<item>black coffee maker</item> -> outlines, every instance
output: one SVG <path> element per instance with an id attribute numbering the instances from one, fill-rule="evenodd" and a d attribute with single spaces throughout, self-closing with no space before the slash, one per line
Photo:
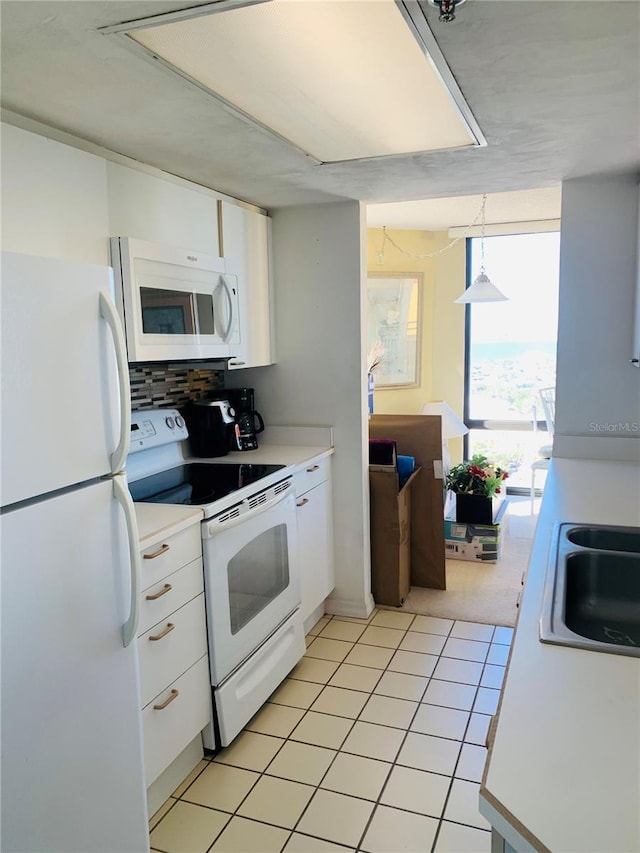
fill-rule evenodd
<path id="1" fill-rule="evenodd" d="M 189 433 L 189 443 L 192 454 L 197 457 L 215 457 L 227 455 L 232 445 L 235 420 L 234 411 L 227 399 L 211 399 L 207 398 L 188 403 L 182 410 Z"/>
<path id="2" fill-rule="evenodd" d="M 228 389 L 229 396 L 235 411 L 235 441 L 237 450 L 254 450 L 258 448 L 257 435 L 264 430 L 264 421 L 259 412 L 255 410 L 253 388 Z"/>

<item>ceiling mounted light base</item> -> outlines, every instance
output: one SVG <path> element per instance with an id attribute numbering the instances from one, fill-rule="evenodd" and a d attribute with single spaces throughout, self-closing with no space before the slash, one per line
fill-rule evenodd
<path id="1" fill-rule="evenodd" d="M 456 303 L 492 302 L 507 301 L 508 298 L 495 286 L 484 272 L 481 272 L 475 279 L 471 285 L 460 297 L 455 300 Z"/>
<path id="2" fill-rule="evenodd" d="M 456 16 L 455 13 L 456 8 L 464 4 L 467 0 L 426 0 L 432 6 L 439 9 L 439 22 L 450 22 L 454 20 Z"/>
<path id="3" fill-rule="evenodd" d="M 427 23 L 424 0 L 385 0 L 363 3 L 317 0 L 313 2 L 222 0 L 182 10 L 180 18 L 169 12 L 165 24 L 162 16 L 126 22 L 100 30 L 120 37 L 126 45 L 216 100 L 226 111 L 310 159 L 317 165 L 484 146 L 486 142 Z M 441 0 L 450 5 L 461 0 Z"/>

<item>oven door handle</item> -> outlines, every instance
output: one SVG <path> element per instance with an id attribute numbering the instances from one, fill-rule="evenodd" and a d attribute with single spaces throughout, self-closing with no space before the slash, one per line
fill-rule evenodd
<path id="1" fill-rule="evenodd" d="M 281 493 L 275 498 L 259 505 L 253 509 L 243 513 L 240 513 L 224 520 L 220 520 L 214 519 L 204 525 L 203 524 L 202 539 L 209 539 L 240 524 L 242 524 L 269 510 L 283 502 L 290 497 L 293 499 L 293 491 L 289 485 L 289 488 Z M 227 513 L 222 513 L 223 518 Z M 248 499 L 242 502 L 247 503 Z"/>

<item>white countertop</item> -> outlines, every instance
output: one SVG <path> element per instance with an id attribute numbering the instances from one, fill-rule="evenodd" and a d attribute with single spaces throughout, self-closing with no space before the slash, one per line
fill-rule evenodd
<path id="1" fill-rule="evenodd" d="M 499 714 L 497 730 L 480 795 L 480 810 L 509 842 L 509 826 L 520 832 L 510 842 L 519 850 L 529 849 L 520 839 L 528 837 L 534 849 L 606 853 L 617 851 L 640 851 L 640 659 L 539 643 L 539 620 L 548 553 L 555 521 L 638 526 L 640 522 L 640 466 L 625 462 L 554 459 L 547 480 Z"/>
<path id="2" fill-rule="evenodd" d="M 200 522 L 204 515 L 202 510 L 198 507 L 144 503 L 134 503 L 138 528 L 140 547 L 145 548 L 150 547 L 165 537 L 179 532 L 189 526 Z"/>
<path id="3" fill-rule="evenodd" d="M 211 458 L 213 462 L 226 463 L 224 462 L 247 464 L 282 464 L 296 468 L 312 460 L 330 455 L 334 452 L 333 448 L 322 446 L 286 446 L 265 444 L 259 446 L 256 450 L 246 451 L 232 451 L 223 457 Z"/>

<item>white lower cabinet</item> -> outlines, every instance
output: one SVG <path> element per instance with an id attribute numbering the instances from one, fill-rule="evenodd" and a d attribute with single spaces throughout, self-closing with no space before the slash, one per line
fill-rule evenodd
<path id="1" fill-rule="evenodd" d="M 207 654 L 204 596 L 200 594 L 164 620 L 153 627 L 138 639 L 140 670 L 140 676 L 142 703 L 144 707 L 170 683 L 180 676 L 191 664 Z"/>
<path id="2" fill-rule="evenodd" d="M 211 692 L 207 646 L 203 568 L 199 522 L 143 550 L 138 645 L 146 785 L 150 786 L 211 721 Z"/>
<path id="3" fill-rule="evenodd" d="M 301 614 L 303 622 L 320 606 L 333 590 L 335 583 L 333 551 L 333 526 L 330 458 L 324 458 L 311 461 L 297 471 L 294 476 L 296 493 L 298 540 L 301 590 Z"/>
<path id="4" fill-rule="evenodd" d="M 210 687 L 208 657 L 204 655 L 175 681 L 169 685 L 143 709 L 144 756 L 145 772 L 147 787 L 155 780 L 210 721 L 210 711 L 211 691 Z"/>

